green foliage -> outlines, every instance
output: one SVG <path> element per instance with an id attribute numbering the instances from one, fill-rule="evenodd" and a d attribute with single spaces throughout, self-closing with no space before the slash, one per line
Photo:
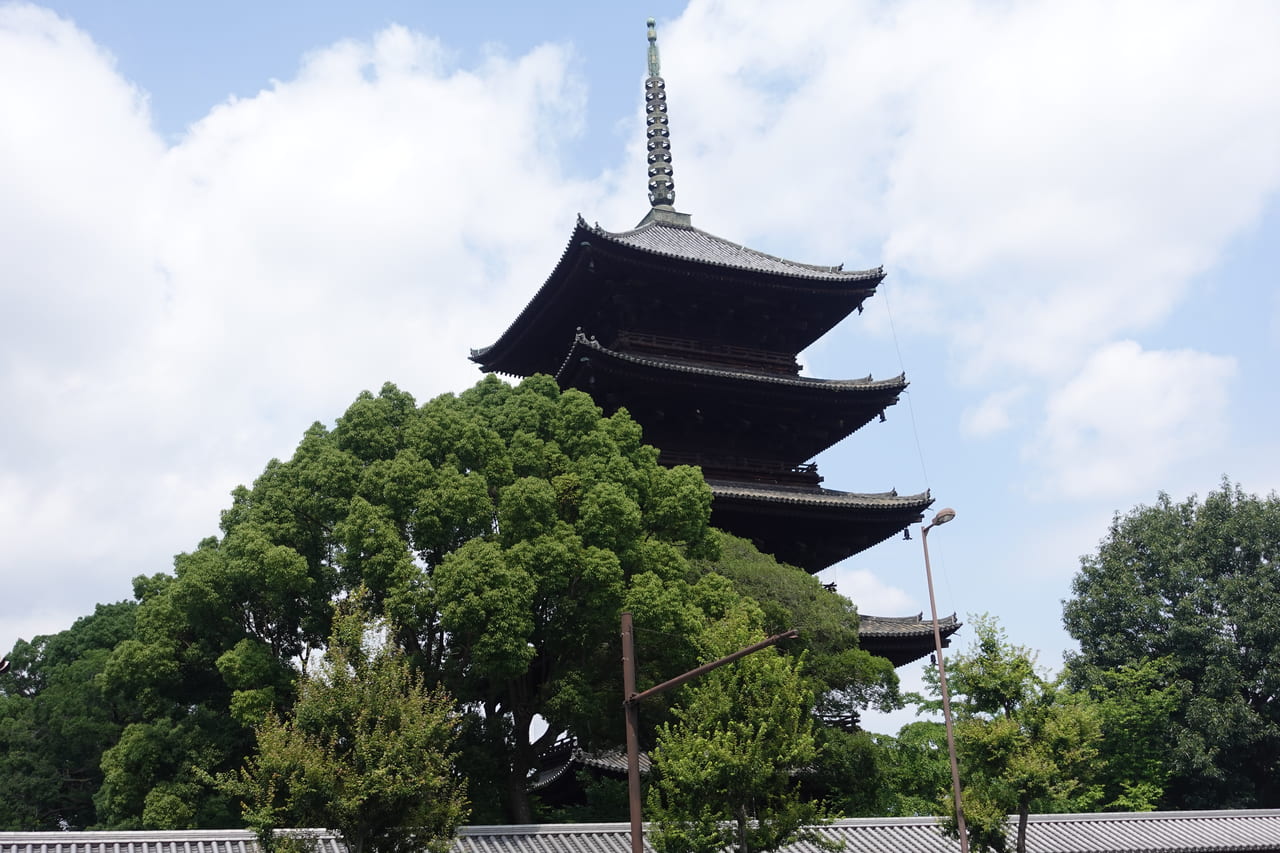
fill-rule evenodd
<path id="1" fill-rule="evenodd" d="M 68 824 L 163 829 L 235 825 L 242 818 L 234 798 L 208 781 L 238 770 L 260 747 L 253 730 L 266 720 L 283 720 L 299 694 L 298 678 L 312 673 L 331 636 L 333 605 L 363 589 L 362 600 L 427 686 L 447 689 L 461 711 L 458 741 L 480 817 L 489 822 L 532 820 L 526 781 L 544 747 L 569 734 L 587 749 L 613 747 L 622 741 L 619 614 L 631 610 L 642 644 L 640 689 L 692 668 L 707 650 L 701 635 L 708 624 L 759 602 L 770 630 L 803 627 L 804 687 L 823 719 L 851 726 L 860 707 L 897 704 L 897 679 L 888 663 L 857 649 L 857 611 L 814 579 L 707 527 L 712 493 L 694 467 L 665 469 L 625 411 L 605 418 L 589 397 L 539 375 L 512 387 L 490 376 L 460 395 L 445 395 L 421 405 L 393 385 L 359 396 L 330 430 L 317 422 L 306 431 L 290 460 L 271 460 L 251 487 L 237 487 L 217 535 L 176 557 L 173 571 L 136 578 L 129 628 L 76 658 L 77 677 L 58 680 L 54 666 L 27 666 L 17 653 L 13 677 L 51 679 L 0 697 L 0 737 L 17 746 L 5 757 L 8 820 L 23 826 Z M 46 709 L 63 697 L 87 710 L 64 718 L 82 727 L 54 744 Z M 868 743 L 826 736 L 843 767 L 865 760 Z M 665 717 L 670 697 L 645 708 L 646 738 Z M 867 793 L 830 790 L 851 806 Z M 822 772 L 821 757 L 805 765 Z"/>
<path id="2" fill-rule="evenodd" d="M 916 721 L 903 726 L 896 737 L 873 736 L 877 745 L 886 803 L 880 814 L 903 816 L 933 815 L 951 794 L 951 780 L 944 725 L 934 721 Z"/>
<path id="3" fill-rule="evenodd" d="M 1147 811 L 1157 808 L 1169 776 L 1174 742 L 1171 721 L 1182 695 L 1181 689 L 1169 680 L 1167 659 L 1125 665 L 1115 670 L 1094 672 L 1086 693 L 1097 705 L 1103 734 L 1098 751 L 1101 758 L 1099 781 L 1103 788 L 1104 810 Z"/>
<path id="4" fill-rule="evenodd" d="M 303 680 L 298 699 L 288 719 L 269 714 L 256 731 L 257 751 L 238 773 L 223 774 L 215 780 L 219 788 L 242 800 L 244 816 L 270 849 L 278 840 L 275 830 L 290 826 L 328 826 L 337 830 L 352 853 L 406 853 L 423 849 L 443 853 L 468 812 L 464 783 L 452 764 L 460 722 L 450 697 L 438 688 L 428 688 L 399 648 L 384 643 L 366 624 L 364 614 L 354 610 L 338 618 L 334 636 L 316 673 Z"/>
<path id="5" fill-rule="evenodd" d="M 733 592 L 716 580 L 700 580 L 689 558 L 715 556 L 717 542 L 707 526 L 711 494 L 695 468 L 664 469 L 625 412 L 605 419 L 589 397 L 576 391 L 562 393 L 549 377 L 534 377 L 513 388 L 490 376 L 462 395 L 445 395 L 422 405 L 392 385 L 360 396 L 330 430 L 313 424 L 289 461 L 272 460 L 251 488 L 237 488 L 221 522 L 222 535 L 177 558 L 173 575 L 137 579 L 138 630 L 112 652 L 101 679 L 108 696 L 133 702 L 124 736 L 106 752 L 106 783 L 98 793 L 99 821 L 116 827 L 226 824 L 236 813 L 223 792 L 187 797 L 202 772 L 224 773 L 238 767 L 254 748 L 252 726 L 292 705 L 297 674 L 307 670 L 328 636 L 333 603 L 360 587 L 394 643 L 430 684 L 446 687 L 467 713 L 460 745 L 484 804 L 506 804 L 493 818 L 528 822 L 531 814 L 524 782 L 542 746 L 571 731 L 587 745 L 620 741 L 618 619 L 625 602 L 633 607 L 639 627 L 700 626 Z M 648 661 L 644 677 L 662 679 L 693 664 L 695 632 Z M 202 805 L 185 815 L 167 795 L 180 785 L 179 795 Z M 534 719 L 547 722 L 545 733 L 535 734 Z"/>
<path id="6" fill-rule="evenodd" d="M 651 754 L 656 777 L 649 787 L 647 810 L 656 827 L 649 834 L 659 853 L 710 853 L 734 846 L 740 853 L 774 850 L 799 839 L 822 845 L 816 833 L 806 830 L 826 817 L 821 805 L 802 798 L 792 775 L 813 762 L 817 754 L 810 708 L 813 699 L 795 663 L 771 647 L 705 674 L 685 688 L 671 722 L 660 727 L 657 746 Z M 723 656 L 764 637 L 743 611 L 714 625 L 708 636 L 709 657 Z"/>
<path id="7" fill-rule="evenodd" d="M 891 663 L 859 648 L 859 622 L 856 608 L 849 599 L 826 589 L 820 580 L 797 568 L 779 563 L 772 556 L 761 553 L 749 541 L 719 531 L 720 555 L 715 559 L 702 561 L 700 566 L 729 578 L 739 593 L 757 602 L 764 613 L 764 630 L 770 635 L 797 627 L 802 628 L 800 642 L 792 644 L 796 653 L 803 651 L 808 656 L 804 674 L 815 694 L 817 714 L 829 724 L 841 724 L 851 729 L 857 724 L 858 710 L 869 706 L 885 712 L 902 706 L 897 675 Z"/>
<path id="8" fill-rule="evenodd" d="M 886 767 L 884 746 L 877 741 L 878 736 L 862 731 L 848 731 L 831 726 L 815 725 L 814 734 L 816 749 L 815 761 L 797 773 L 801 794 L 807 800 L 822 802 L 831 814 L 846 817 L 878 816 L 897 813 L 893 810 L 895 798 L 890 788 Z"/>
<path id="9" fill-rule="evenodd" d="M 1160 808 L 1251 808 L 1280 806 L 1280 670 L 1274 665 L 1280 656 L 1280 498 L 1250 496 L 1224 479 L 1219 490 L 1178 503 L 1161 493 L 1154 506 L 1141 506 L 1115 517 L 1096 554 L 1084 557 L 1063 616 L 1067 628 L 1080 644 L 1081 653 L 1068 662 L 1072 682 L 1109 702 L 1114 724 L 1137 723 L 1132 735 L 1112 737 L 1104 746 L 1105 756 L 1126 768 L 1134 788 L 1126 793 L 1111 784 L 1113 802 L 1157 803 Z"/>
<path id="10" fill-rule="evenodd" d="M 1006 850 L 1006 814 L 1019 814 L 1016 850 L 1025 851 L 1026 817 L 1032 810 L 1043 813 L 1089 810 L 1102 794 L 1092 779 L 1101 733 L 1097 709 L 1082 696 L 1070 693 L 1038 671 L 1032 651 L 1010 643 L 1003 631 L 990 617 L 982 616 L 969 620 L 977 637 L 972 648 L 952 659 L 947 667 L 956 722 L 955 733 L 963 786 L 963 806 L 972 844 L 978 849 Z"/>
<path id="11" fill-rule="evenodd" d="M 101 784 L 103 775 L 99 766 L 104 748 L 119 736 L 127 709 L 106 700 L 97 682 L 113 647 L 133 634 L 136 605 L 124 602 L 97 606 L 93 614 L 79 619 L 67 630 L 27 642 L 19 641 L 8 655 L 12 668 L 0 676 L 0 830 L 32 830 L 83 829 L 95 824 L 92 796 Z"/>

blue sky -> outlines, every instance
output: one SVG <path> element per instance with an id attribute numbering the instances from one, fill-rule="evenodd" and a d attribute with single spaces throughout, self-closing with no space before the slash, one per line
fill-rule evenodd
<path id="1" fill-rule="evenodd" d="M 1080 555 L 1094 549 L 1112 515 L 1166 491 L 1178 498 L 1215 488 L 1223 474 L 1263 494 L 1280 485 L 1274 365 L 1280 352 L 1280 52 L 1280 8 L 1271 3 L 797 2 L 451 4 L 405 2 L 180 4 L 140 2 L 0 5 L 0 388 L 7 410 L 0 427 L 1 643 L 63 629 L 98 602 L 128 598 L 132 576 L 169 569 L 172 557 L 211 533 L 234 485 L 251 482 L 270 457 L 287 457 L 311 421 L 331 422 L 359 392 L 390 379 L 422 400 L 478 380 L 466 350 L 492 342 L 552 269 L 578 213 L 615 231 L 632 227 L 645 212 L 641 106 L 646 16 L 656 16 L 670 98 L 677 205 L 709 232 L 803 262 L 887 267 L 889 278 L 863 314 L 846 320 L 804 355 L 813 376 L 908 375 L 912 386 L 897 407 L 818 459 L 827 486 L 853 491 L 931 491 L 958 519 L 930 536 L 942 612 L 990 612 L 1052 667 L 1072 645 L 1059 620 Z M 901 614 L 928 609 L 918 537 L 882 545 L 824 573 L 868 613 Z"/>

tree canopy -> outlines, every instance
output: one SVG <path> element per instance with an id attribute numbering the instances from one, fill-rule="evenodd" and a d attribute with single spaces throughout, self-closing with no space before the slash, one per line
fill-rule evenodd
<path id="1" fill-rule="evenodd" d="M 671 720 L 660 728 L 652 759 L 656 775 L 648 791 L 648 816 L 656 823 L 651 838 L 660 853 L 715 853 L 730 847 L 742 853 L 773 850 L 800 838 L 820 844 L 822 839 L 810 829 L 826 814 L 819 803 L 803 798 L 795 775 L 816 761 L 817 751 L 811 707 L 813 698 L 799 672 L 799 664 L 770 647 L 704 674 L 683 689 Z M 749 608 L 743 608 L 711 627 L 706 636 L 708 660 L 722 657 L 764 638 Z"/>
<path id="2" fill-rule="evenodd" d="M 175 558 L 173 570 L 135 578 L 133 602 L 109 612 L 118 630 L 95 632 L 107 613 L 73 629 L 75 643 L 49 640 L 47 650 L 15 648 L 13 672 L 0 677 L 0 738 L 39 745 L 8 755 L 14 828 L 38 825 L 173 829 L 236 825 L 241 820 L 238 799 L 207 781 L 236 771 L 261 748 L 253 730 L 266 719 L 287 720 L 303 686 L 324 669 L 335 605 L 360 591 L 368 612 L 428 689 L 446 689 L 460 712 L 459 750 L 480 822 L 529 822 L 538 805 L 527 792 L 530 773 L 547 747 L 567 736 L 586 749 L 615 747 L 622 739 L 619 613 L 629 609 L 639 634 L 664 638 L 644 647 L 638 673 L 640 690 L 697 665 L 706 627 L 747 606 L 761 613 L 759 628 L 804 627 L 797 651 L 808 655 L 802 692 L 825 724 L 852 728 L 860 707 L 897 705 L 897 678 L 888 662 L 857 649 L 857 612 L 850 601 L 825 590 L 817 580 L 709 527 L 711 494 L 696 467 L 664 468 L 625 410 L 606 418 L 588 396 L 539 375 L 512 386 L 489 376 L 469 390 L 419 403 L 392 384 L 360 395 L 330 429 L 317 422 L 306 430 L 291 459 L 270 461 L 250 487 L 236 487 L 215 535 Z M 64 699 L 89 709 L 73 719 L 83 736 L 54 746 L 39 722 Z M 670 697 L 645 709 L 646 744 L 666 717 Z"/>
<path id="3" fill-rule="evenodd" d="M 708 526 L 710 493 L 696 468 L 663 468 L 625 412 L 606 418 L 585 393 L 561 391 L 549 377 L 534 377 L 513 388 L 490 376 L 463 394 L 441 396 L 421 406 L 393 385 L 359 397 L 330 431 L 317 423 L 307 431 L 292 460 L 270 462 L 252 488 L 238 488 L 222 518 L 222 535 L 177 558 L 174 574 L 138 579 L 138 631 L 111 654 L 103 679 L 110 694 L 139 696 L 140 711 L 104 759 L 108 772 L 98 799 L 100 818 L 116 826 L 204 826 L 214 812 L 234 811 L 230 802 L 190 796 L 194 770 L 227 771 L 253 748 L 248 725 L 292 703 L 296 674 L 307 670 L 329 631 L 331 602 L 361 587 L 397 644 L 430 683 L 446 687 L 468 713 L 461 748 L 473 754 L 474 784 L 496 791 L 484 801 L 506 805 L 487 819 L 529 820 L 525 781 L 539 751 L 570 729 L 585 741 L 614 738 L 619 694 L 617 615 L 626 604 L 641 624 L 689 638 L 733 594 L 724 578 L 697 575 L 689 558 L 714 556 L 716 544 Z M 665 658 L 683 664 L 697 653 L 691 641 L 666 644 Z M 183 804 L 200 800 L 203 814 Z"/>
<path id="4" fill-rule="evenodd" d="M 327 825 L 337 830 L 352 853 L 444 853 L 469 810 L 463 780 L 453 761 L 460 720 L 452 699 L 440 688 L 427 688 L 400 648 L 387 643 L 358 607 L 359 595 L 344 605 L 319 668 L 301 681 L 299 698 L 285 719 L 270 713 L 256 729 L 257 750 L 238 773 L 222 774 L 213 784 L 242 801 L 247 823 L 257 831 L 267 850 L 280 848 L 278 829 Z"/>
<path id="5" fill-rule="evenodd" d="M 1068 661 L 1071 682 L 1100 696 L 1114 694 L 1117 678 L 1123 695 L 1152 697 L 1142 703 L 1126 702 L 1114 710 L 1131 716 L 1132 734 L 1111 748 L 1132 767 L 1131 775 L 1148 789 L 1162 787 L 1161 808 L 1235 808 L 1280 807 L 1280 634 L 1280 498 L 1251 496 L 1226 480 L 1202 501 L 1193 496 L 1180 503 L 1161 493 L 1153 506 L 1142 505 L 1114 518 L 1096 553 L 1083 557 L 1063 614 L 1067 629 L 1081 647 Z"/>
<path id="6" fill-rule="evenodd" d="M 971 648 L 955 656 L 947 666 L 956 721 L 955 734 L 961 769 L 962 804 L 974 848 L 1004 852 L 1007 848 L 1007 815 L 1019 815 L 1014 847 L 1018 853 L 1025 851 L 1028 815 L 1033 811 L 1046 813 L 1089 810 L 1100 797 L 1093 779 L 1101 730 L 1096 708 L 1081 696 L 1068 691 L 1037 668 L 1034 652 L 1011 643 L 995 620 L 982 616 L 969 619 L 976 636 Z"/>
<path id="7" fill-rule="evenodd" d="M 79 619 L 67 630 L 27 642 L 19 641 L 10 655 L 10 669 L 0 675 L 0 830 L 50 830 L 87 828 L 95 823 L 93 797 L 103 781 L 101 762 L 104 749 L 118 738 L 128 709 L 104 697 L 98 679 L 114 646 L 132 635 L 136 606 L 131 601 L 97 606 L 93 614 Z"/>

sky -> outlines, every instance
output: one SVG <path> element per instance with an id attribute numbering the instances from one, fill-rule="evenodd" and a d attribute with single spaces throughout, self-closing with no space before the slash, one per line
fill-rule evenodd
<path id="1" fill-rule="evenodd" d="M 361 391 L 391 381 L 421 400 L 467 388 L 481 377 L 467 352 L 493 342 L 551 272 L 579 215 L 616 232 L 633 227 L 646 212 L 642 106 L 646 17 L 655 16 L 670 108 L 677 208 L 708 232 L 794 261 L 888 270 L 877 296 L 803 354 L 807 374 L 829 378 L 906 375 L 912 385 L 886 416 L 817 457 L 827 488 L 931 494 L 958 516 L 928 537 L 941 614 L 990 614 L 1053 669 L 1075 645 L 1060 623 L 1080 557 L 1095 550 L 1113 515 L 1159 496 L 1205 495 L 1226 477 L 1259 495 L 1280 487 L 1276 364 L 1280 342 L 1280 5 L 1269 2 L 899 2 L 727 0 L 447 4 L 407 0 L 178 4 L 148 0 L 69 0 L 38 5 L 0 2 L 0 570 L 0 646 L 64 629 L 99 603 L 130 598 L 132 577 L 171 570 L 173 557 L 213 534 L 234 486 L 251 483 L 270 458 L 288 458 L 311 422 L 332 423 Z M 918 529 L 821 573 L 869 614 L 929 613 Z M 894 731 L 902 715 L 870 721 L 872 730 Z M 921 683 L 917 664 L 899 671 L 907 688 Z"/>

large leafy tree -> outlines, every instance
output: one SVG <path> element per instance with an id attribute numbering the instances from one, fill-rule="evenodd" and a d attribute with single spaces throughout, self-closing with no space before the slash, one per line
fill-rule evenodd
<path id="1" fill-rule="evenodd" d="M 271 713 L 256 729 L 257 751 L 237 773 L 223 774 L 214 784 L 243 801 L 245 817 L 270 850 L 283 847 L 277 829 L 304 826 L 335 827 L 352 853 L 409 853 L 422 850 L 444 853 L 468 811 L 464 782 L 453 764 L 460 720 L 451 698 L 440 688 L 428 688 L 400 648 L 387 644 L 358 608 L 349 608 L 335 623 L 334 634 L 319 667 L 301 682 L 298 700 L 284 719 Z"/>
<path id="2" fill-rule="evenodd" d="M 976 637 L 972 647 L 951 659 L 947 667 L 957 725 L 955 734 L 960 761 L 964 809 L 971 840 L 979 849 L 1007 850 L 1006 815 L 1018 814 L 1015 846 L 1017 853 L 1025 851 L 1029 812 L 1066 812 L 1091 808 L 1101 796 L 1093 780 L 1101 730 L 1096 708 L 1082 696 L 1071 692 L 1036 668 L 1034 652 L 1011 643 L 995 621 L 984 616 L 970 620 Z"/>
<path id="3" fill-rule="evenodd" d="M 811 694 L 797 662 L 771 647 L 709 672 L 684 689 L 671 721 L 661 726 L 652 758 L 656 776 L 649 789 L 647 808 L 656 825 L 651 837 L 661 853 L 713 853 L 730 847 L 741 853 L 775 850 L 798 839 L 822 846 L 822 839 L 811 828 L 826 815 L 821 805 L 803 797 L 795 776 L 817 758 Z M 763 638 L 746 608 L 714 625 L 707 635 L 709 659 L 724 656 Z"/>
<path id="4" fill-rule="evenodd" d="M 106 699 L 97 681 L 114 646 L 132 636 L 136 604 L 124 602 L 97 606 L 93 614 L 79 619 L 67 631 L 18 642 L 8 657 L 12 667 L 0 676 L 0 828 L 7 830 L 32 830 L 83 829 L 96 823 L 92 796 L 102 783 L 101 761 L 103 750 L 119 736 L 129 709 Z"/>
<path id="5" fill-rule="evenodd" d="M 645 645 L 639 675 L 641 689 L 696 664 L 703 626 L 742 606 L 747 596 L 763 603 L 767 628 L 804 627 L 809 664 L 805 685 L 827 721 L 852 723 L 860 706 L 898 701 L 892 667 L 856 648 L 857 615 L 850 601 L 824 591 L 815 580 L 708 528 L 711 494 L 696 468 L 663 468 L 625 411 L 606 418 L 582 392 L 562 392 L 549 377 L 535 377 L 513 387 L 490 376 L 461 395 L 444 395 L 422 405 L 392 385 L 359 396 L 331 429 L 316 423 L 306 432 L 291 459 L 270 461 L 251 487 L 238 487 L 215 535 L 175 559 L 174 571 L 136 578 L 132 628 L 94 652 L 92 688 L 112 715 L 91 749 L 100 769 L 85 777 L 74 825 L 91 822 L 120 829 L 226 826 L 240 819 L 235 799 L 206 785 L 208 777 L 233 771 L 256 749 L 253 727 L 272 714 L 282 718 L 296 699 L 297 681 L 318 666 L 331 629 L 333 604 L 362 588 L 371 612 L 428 685 L 444 687 L 463 710 L 462 750 L 480 820 L 528 822 L 534 813 L 526 787 L 530 771 L 546 747 L 568 734 L 588 749 L 621 742 L 619 615 L 624 608 L 633 612 L 638 633 L 663 640 Z M 6 709 L 16 739 L 31 720 Z M 645 713 L 650 726 L 664 718 L 661 701 Z"/>
<path id="6" fill-rule="evenodd" d="M 697 572 L 690 559 L 714 557 L 716 542 L 708 528 L 710 493 L 696 468 L 663 468 L 625 412 L 608 418 L 580 391 L 561 392 L 549 377 L 534 377 L 513 388 L 490 376 L 462 395 L 445 395 L 421 406 L 393 385 L 359 397 L 330 431 L 318 424 L 309 429 L 291 460 L 271 462 L 251 488 L 239 488 L 222 519 L 222 535 L 177 558 L 174 574 L 137 579 L 138 625 L 135 636 L 117 647 L 106 664 L 102 683 L 111 697 L 136 697 L 135 714 L 104 758 L 105 780 L 96 800 L 101 821 L 119 827 L 208 826 L 235 819 L 234 803 L 215 792 L 200 792 L 200 774 L 230 771 L 253 749 L 251 725 L 292 704 L 297 674 L 309 670 L 328 633 L 332 601 L 362 587 L 389 635 L 429 683 L 445 686 L 468 714 L 462 741 L 477 800 L 492 809 L 478 818 L 527 822 L 532 814 L 525 784 L 538 752 L 569 731 L 587 743 L 620 741 L 618 613 L 631 608 L 638 626 L 683 639 L 664 643 L 643 674 L 656 681 L 693 663 L 700 626 L 739 597 L 724 577 Z"/>
<path id="7" fill-rule="evenodd" d="M 1144 758 L 1136 781 L 1162 785 L 1161 808 L 1280 807 L 1280 636 L 1280 497 L 1248 495 L 1225 479 L 1218 490 L 1177 503 L 1164 493 L 1151 506 L 1142 505 L 1114 518 L 1096 553 L 1083 558 L 1064 612 L 1064 623 L 1081 648 L 1068 664 L 1073 682 L 1102 696 L 1116 693 L 1107 682 L 1123 671 L 1162 694 L 1154 707 L 1128 709 L 1141 723 L 1130 738 L 1120 743 L 1125 760 L 1136 760 L 1133 747 L 1140 739 L 1145 756 L 1167 755 L 1164 768 Z"/>

